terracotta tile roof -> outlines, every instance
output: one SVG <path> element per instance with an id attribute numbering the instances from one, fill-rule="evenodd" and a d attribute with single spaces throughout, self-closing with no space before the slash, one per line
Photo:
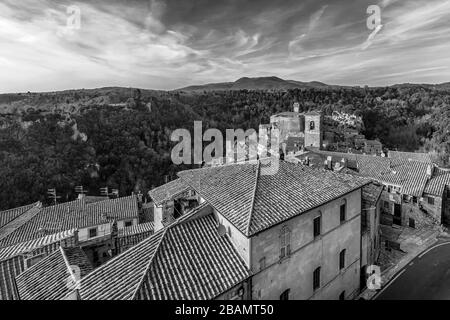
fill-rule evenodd
<path id="1" fill-rule="evenodd" d="M 41 203 L 37 203 L 36 205 L 32 207 L 28 210 L 24 212 L 20 215 L 5 225 L 0 229 L 0 242 L 1 243 L 10 236 L 18 229 L 23 226 L 27 223 L 34 217 L 38 214 L 42 207 Z M 0 244 L 1 248 L 3 246 Z"/>
<path id="2" fill-rule="evenodd" d="M 8 259 L 17 255 L 25 253 L 51 244 L 59 242 L 65 239 L 72 238 L 75 234 L 75 229 L 67 230 L 57 233 L 49 235 L 28 241 L 16 244 L 8 247 L 0 248 L 0 261 Z"/>
<path id="3" fill-rule="evenodd" d="M 37 263 L 16 277 L 17 289 L 21 300 L 58 300 L 63 298 L 70 293 L 75 287 L 76 282 L 93 270 L 93 269 L 86 255 L 82 249 L 78 247 L 70 248 L 64 248 L 60 248 Z M 79 269 L 75 271 L 72 266 L 77 266 Z"/>
<path id="4" fill-rule="evenodd" d="M 367 179 L 345 174 L 340 174 L 325 170 L 317 170 L 303 165 L 280 161 L 278 170 L 270 171 L 266 164 L 258 162 L 231 165 L 219 167 L 197 169 L 180 172 L 178 175 L 237 228 L 247 236 L 251 236 L 283 221 L 310 210 L 361 187 L 371 181 Z M 275 161 L 271 167 L 276 168 Z"/>
<path id="5" fill-rule="evenodd" d="M 409 160 L 421 162 L 431 164 L 432 162 L 430 155 L 427 153 L 404 152 L 396 151 L 388 151 L 388 157 L 392 159 L 405 160 Z"/>
<path id="6" fill-rule="evenodd" d="M 143 223 L 127 227 L 124 228 L 119 230 L 118 235 L 120 237 L 125 237 L 134 235 L 142 233 L 153 233 L 154 229 L 154 222 L 145 222 L 147 223 Z"/>
<path id="7" fill-rule="evenodd" d="M 246 279 L 250 274 L 243 261 L 227 236 L 219 236 L 217 229 L 217 223 L 212 214 L 195 216 L 194 212 L 185 216 L 183 221 L 178 221 L 166 228 L 160 230 L 150 237 L 95 270 L 81 281 L 80 293 L 82 298 L 88 300 L 104 299 L 108 300 L 127 299 L 211 299 Z"/>
<path id="8" fill-rule="evenodd" d="M 445 187 L 448 186 L 450 187 L 450 171 L 448 170 L 444 170 L 439 168 L 435 168 L 433 175 L 433 176 L 428 182 L 425 188 L 424 193 L 442 197 L 444 190 Z"/>
<path id="9" fill-rule="evenodd" d="M 37 204 L 31 204 L 29 205 L 28 205 L 3 211 L 0 211 L 0 228 L 1 228 L 16 218 L 36 205 Z"/>
<path id="10" fill-rule="evenodd" d="M 35 212 L 23 223 L 14 225 L 11 232 L 2 235 L 2 231 L 6 226 L 0 230 L 0 247 L 9 246 L 18 243 L 42 237 L 46 233 L 50 234 L 65 230 L 77 228 L 84 228 L 96 225 L 107 223 L 109 219 L 113 219 L 120 220 L 138 217 L 138 206 L 136 196 L 130 196 L 91 203 L 86 203 L 83 199 L 42 208 Z M 12 221 L 14 224 L 18 219 Z M 24 216 L 21 214 L 20 219 Z"/>
<path id="11" fill-rule="evenodd" d="M 121 254 L 110 260 L 103 265 L 96 269 L 81 280 L 80 289 L 80 294 L 83 300 L 127 300 L 132 299 L 136 290 L 147 270 L 147 268 L 153 257 L 165 233 L 165 229 L 161 229 L 154 234 L 137 245 L 127 250 Z"/>
<path id="12" fill-rule="evenodd" d="M 333 160 L 345 158 L 349 161 L 356 161 L 359 175 L 371 178 L 384 183 L 395 185 L 401 187 L 401 193 L 419 197 L 422 196 L 427 180 L 427 168 L 430 165 L 424 162 L 400 159 L 394 159 L 368 155 L 364 155 L 345 153 L 341 153 L 326 151 L 316 150 L 309 153 L 312 153 L 322 155 L 325 160 L 327 156 L 331 156 Z"/>
<path id="13" fill-rule="evenodd" d="M 190 189 L 186 184 L 179 178 L 149 191 L 149 195 L 156 204 L 158 205 L 164 202 L 172 199 L 176 196 Z"/>

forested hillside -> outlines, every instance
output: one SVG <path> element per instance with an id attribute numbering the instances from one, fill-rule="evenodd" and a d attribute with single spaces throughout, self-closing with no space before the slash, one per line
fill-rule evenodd
<path id="1" fill-rule="evenodd" d="M 177 171 L 187 168 L 173 165 L 170 159 L 170 152 L 175 143 L 170 141 L 170 133 L 177 128 L 193 129 L 193 120 L 202 120 L 205 128 L 212 127 L 224 130 L 228 128 L 257 129 L 260 122 L 267 123 L 271 114 L 290 109 L 293 101 L 299 100 L 302 111 L 322 109 L 328 115 L 335 110 L 362 115 L 367 139 L 379 138 L 386 147 L 407 151 L 425 150 L 433 152 L 433 156 L 442 165 L 449 165 L 450 143 L 450 93 L 447 89 L 428 86 L 403 85 L 398 87 L 376 88 L 312 88 L 281 91 L 177 91 L 169 92 L 141 90 L 126 88 L 108 88 L 89 90 L 76 90 L 52 93 L 31 93 L 0 95 L 0 210 L 41 200 L 47 203 L 46 194 L 47 188 L 56 188 L 63 201 L 74 199 L 74 186 L 83 185 L 92 194 L 98 194 L 100 187 L 108 186 L 119 189 L 121 196 L 139 191 L 146 192 L 153 186 L 162 185 L 165 176 L 174 177 Z"/>

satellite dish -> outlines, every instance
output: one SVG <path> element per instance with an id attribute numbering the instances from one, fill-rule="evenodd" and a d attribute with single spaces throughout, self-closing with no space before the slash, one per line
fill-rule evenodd
<path id="1" fill-rule="evenodd" d="M 226 234 L 226 230 L 224 226 L 220 224 L 218 228 L 218 232 L 220 236 L 224 236 Z"/>

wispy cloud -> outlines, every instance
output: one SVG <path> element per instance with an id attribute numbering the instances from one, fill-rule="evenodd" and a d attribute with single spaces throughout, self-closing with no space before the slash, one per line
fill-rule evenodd
<path id="1" fill-rule="evenodd" d="M 257 76 L 274 75 L 306 81 L 315 80 L 339 84 L 368 85 L 385 85 L 401 82 L 439 82 L 450 81 L 449 65 L 450 37 L 450 2 L 446 0 L 413 0 L 409 1 L 381 0 L 377 3 L 381 9 L 381 25 L 375 32 L 366 27 L 367 7 L 374 3 L 368 0 L 335 2 L 318 0 L 272 2 L 268 0 L 234 1 L 217 1 L 195 0 L 183 2 L 173 0 L 89 1 L 19 1 L 7 0 L 0 3 L 0 92 L 49 90 L 116 85 L 164 89 L 171 89 L 194 83 L 203 83 L 213 81 L 230 81 L 242 76 Z M 81 9 L 81 27 L 77 30 L 66 29 L 68 15 L 66 9 L 72 4 Z"/>

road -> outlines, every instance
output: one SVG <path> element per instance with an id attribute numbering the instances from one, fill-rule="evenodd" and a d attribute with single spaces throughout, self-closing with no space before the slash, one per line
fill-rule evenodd
<path id="1" fill-rule="evenodd" d="M 417 257 L 395 276 L 393 281 L 385 287 L 375 299 L 378 300 L 402 300 L 406 299 L 415 300 L 435 300 L 450 299 L 450 242 L 446 242 L 434 246 Z"/>

